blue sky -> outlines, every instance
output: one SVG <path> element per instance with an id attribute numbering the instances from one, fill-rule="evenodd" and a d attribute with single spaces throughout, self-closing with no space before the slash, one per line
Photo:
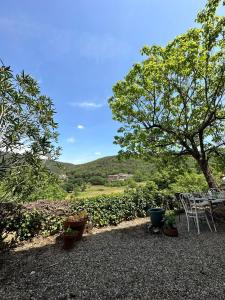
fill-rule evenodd
<path id="1" fill-rule="evenodd" d="M 37 1 L 23 0 L 9 0 L 1 2 L 0 19 L 0 57 L 6 65 L 10 65 L 16 73 L 24 69 L 39 81 L 42 92 L 53 99 L 57 113 L 55 118 L 59 124 L 59 144 L 63 149 L 59 160 L 77 164 L 96 159 L 100 157 L 116 154 L 120 147 L 113 145 L 113 138 L 119 125 L 112 120 L 111 113 L 107 105 L 107 99 L 111 96 L 113 84 L 125 76 L 132 64 L 142 59 L 139 52 L 143 45 L 159 44 L 164 45 L 176 36 L 194 25 L 194 20 L 198 10 L 204 7 L 206 1 L 200 0 L 79 0 L 41 0 Z"/>

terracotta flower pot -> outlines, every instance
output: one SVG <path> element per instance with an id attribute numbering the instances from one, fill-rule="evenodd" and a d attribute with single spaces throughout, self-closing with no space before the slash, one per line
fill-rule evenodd
<path id="1" fill-rule="evenodd" d="M 67 230 L 65 229 L 70 228 L 74 230 L 78 231 L 78 233 L 76 237 L 76 240 L 80 240 L 82 237 L 88 218 L 87 217 L 80 220 L 76 220 L 71 218 L 70 219 L 68 218 L 64 223 L 64 230 Z"/>
<path id="2" fill-rule="evenodd" d="M 163 229 L 163 233 L 168 236 L 175 237 L 179 236 L 178 235 L 178 231 L 176 227 L 166 226 L 164 226 Z"/>
<path id="3" fill-rule="evenodd" d="M 79 233 L 78 231 L 74 231 L 73 233 L 64 233 L 63 236 L 63 248 L 65 249 L 69 249 L 73 248 L 74 245 L 76 240 L 77 240 L 77 237 Z"/>

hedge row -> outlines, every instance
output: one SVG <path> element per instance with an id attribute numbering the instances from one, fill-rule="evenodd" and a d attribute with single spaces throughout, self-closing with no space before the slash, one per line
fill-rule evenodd
<path id="1" fill-rule="evenodd" d="M 95 198 L 86 199 L 77 201 L 72 204 L 72 209 L 74 212 L 82 210 L 86 210 L 92 222 L 93 226 L 100 227 L 110 225 L 116 225 L 121 222 L 125 220 L 130 220 L 137 217 L 144 217 L 146 214 L 147 208 L 153 204 L 152 199 L 145 199 L 141 194 L 139 198 L 135 195 L 128 194 L 123 196 L 119 195 L 103 196 L 99 196 Z"/>
<path id="2" fill-rule="evenodd" d="M 0 250 L 6 246 L 14 245 L 18 241 L 27 240 L 39 234 L 50 235 L 56 233 L 62 229 L 63 218 L 59 216 L 53 215 L 47 215 L 42 212 L 37 210 L 31 211 L 26 211 L 22 205 L 12 203 L 0 204 Z M 6 243 L 7 239 L 10 243 Z M 6 238 L 10 237 L 10 239 Z"/>
<path id="3" fill-rule="evenodd" d="M 150 187 L 140 188 L 133 190 L 128 190 L 122 195 L 110 195 L 100 196 L 93 198 L 76 200 L 69 202 L 69 211 L 72 215 L 81 210 L 86 210 L 93 226 L 100 227 L 110 225 L 116 225 L 123 221 L 146 216 L 147 208 L 158 206 L 168 206 L 168 199 L 170 202 L 170 196 L 165 197 L 156 191 L 153 191 L 151 185 Z M 13 241 L 20 241 L 29 239 L 36 235 L 41 234 L 50 235 L 59 232 L 62 228 L 63 221 L 65 217 L 64 215 L 58 216 L 51 211 L 50 215 L 40 210 L 27 211 L 21 206 L 15 204 L 11 204 L 8 206 L 3 206 L 0 212 L 0 248 L 9 233 L 14 232 L 14 237 Z"/>

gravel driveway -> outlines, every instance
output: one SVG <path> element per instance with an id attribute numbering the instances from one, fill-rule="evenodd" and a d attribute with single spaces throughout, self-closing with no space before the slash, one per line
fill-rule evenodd
<path id="1" fill-rule="evenodd" d="M 61 250 L 61 242 L 55 242 L 55 238 L 38 239 L 19 247 L 14 252 L 1 256 L 0 267 L 0 300 L 25 299 L 130 299 L 225 299 L 225 227 L 220 224 L 218 233 L 212 233 L 202 224 L 202 231 L 199 237 L 193 228 L 191 235 L 187 233 L 186 224 L 183 219 L 178 225 L 179 237 L 172 238 L 161 235 L 152 235 L 144 230 L 148 218 L 121 223 L 119 226 L 95 230 L 93 234 L 85 236 L 83 240 L 77 244 L 73 250 L 68 252 Z"/>

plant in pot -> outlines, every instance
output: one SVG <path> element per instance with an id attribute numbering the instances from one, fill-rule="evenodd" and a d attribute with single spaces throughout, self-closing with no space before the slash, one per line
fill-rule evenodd
<path id="1" fill-rule="evenodd" d="M 163 217 L 165 213 L 165 212 L 164 208 L 152 208 L 147 211 L 150 216 L 150 220 L 152 225 L 155 227 L 161 227 L 163 223 Z"/>
<path id="2" fill-rule="evenodd" d="M 73 247 L 79 233 L 79 231 L 77 230 L 75 230 L 69 227 L 68 227 L 64 230 L 63 239 L 64 244 L 63 247 L 65 249 L 71 249 Z"/>
<path id="3" fill-rule="evenodd" d="M 70 216 L 65 220 L 64 225 L 64 230 L 67 230 L 65 229 L 70 228 L 74 230 L 78 231 L 78 233 L 76 239 L 76 240 L 80 240 L 82 237 L 85 227 L 86 224 L 88 219 L 88 215 L 86 211 L 82 211 L 72 216 Z"/>
<path id="4" fill-rule="evenodd" d="M 178 231 L 176 227 L 176 223 L 175 212 L 173 211 L 167 211 L 165 215 L 163 230 L 163 233 L 168 236 L 172 236 L 174 237 L 178 236 Z"/>

